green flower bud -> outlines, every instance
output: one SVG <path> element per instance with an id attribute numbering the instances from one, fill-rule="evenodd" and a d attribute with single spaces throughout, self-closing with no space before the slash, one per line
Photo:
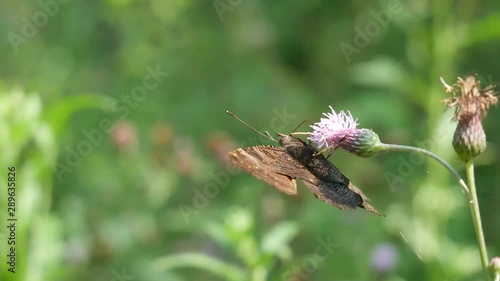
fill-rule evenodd
<path id="1" fill-rule="evenodd" d="M 473 159 L 479 155 L 485 150 L 486 146 L 486 136 L 482 126 L 481 120 L 479 115 L 475 115 L 470 118 L 461 118 L 458 123 L 457 127 L 455 131 L 453 140 L 452 142 L 454 149 L 458 156 L 462 161 L 468 161 Z"/>
<path id="2" fill-rule="evenodd" d="M 496 276 L 500 275 L 500 257 L 495 257 L 491 260 L 490 265 L 490 266 L 495 275 Z"/>
<path id="3" fill-rule="evenodd" d="M 349 152 L 361 157 L 371 157 L 376 155 L 380 153 L 382 144 L 380 140 L 378 135 L 373 131 L 369 129 L 358 129 L 352 133 L 345 136 L 344 140 L 339 143 L 339 146 Z"/>

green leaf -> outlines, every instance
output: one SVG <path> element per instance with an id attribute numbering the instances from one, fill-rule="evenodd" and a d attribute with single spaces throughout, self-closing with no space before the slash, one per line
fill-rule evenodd
<path id="1" fill-rule="evenodd" d="M 44 113 L 44 119 L 48 121 L 54 130 L 55 135 L 58 137 L 62 135 L 72 114 L 79 110 L 86 109 L 100 109 L 104 111 L 108 111 L 110 110 L 113 99 L 106 96 L 94 94 L 82 94 L 64 98 L 47 107 Z"/>
<path id="2" fill-rule="evenodd" d="M 380 56 L 368 61 L 354 65 L 351 69 L 351 78 L 354 83 L 361 86 L 372 87 L 380 87 L 394 90 L 395 91 L 401 91 L 408 76 L 407 72 L 401 63 L 389 57 Z"/>
<path id="3" fill-rule="evenodd" d="M 500 28 L 498 28 L 500 25 L 500 13 L 496 13 L 478 20 L 469 26 L 468 34 L 470 35 L 468 39 L 463 45 L 471 45 L 479 43 L 490 40 L 497 40 L 500 36 Z"/>
<path id="4" fill-rule="evenodd" d="M 156 259 L 153 263 L 154 269 L 160 271 L 176 269 L 176 268 L 189 267 L 196 268 L 210 272 L 213 274 L 223 277 L 228 280 L 245 280 L 246 273 L 238 267 L 221 261 L 215 258 L 199 253 L 183 253 L 179 254 L 171 255 Z"/>
<path id="5" fill-rule="evenodd" d="M 294 222 L 284 222 L 277 225 L 272 229 L 263 237 L 262 242 L 262 251 L 265 253 L 269 253 L 278 255 L 283 258 L 284 258 L 292 254 L 289 245 L 293 238 L 298 234 L 299 230 L 298 224 Z"/>

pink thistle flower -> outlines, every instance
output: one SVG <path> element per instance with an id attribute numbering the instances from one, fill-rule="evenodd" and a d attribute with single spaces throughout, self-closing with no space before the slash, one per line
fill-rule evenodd
<path id="1" fill-rule="evenodd" d="M 349 111 L 346 113 L 342 110 L 337 114 L 333 108 L 329 106 L 332 112 L 333 113 L 324 113 L 322 114 L 328 118 L 321 118 L 320 121 L 310 126 L 314 131 L 309 138 L 310 140 L 318 145 L 318 149 L 324 146 L 327 147 L 337 145 L 347 135 L 354 132 L 358 124 Z"/>
<path id="2" fill-rule="evenodd" d="M 337 114 L 330 105 L 331 113 L 324 113 L 322 114 L 328 118 L 321 118 L 320 121 L 310 126 L 314 130 L 308 139 L 315 143 L 319 148 L 324 147 L 335 147 L 339 146 L 349 152 L 362 157 L 370 157 L 379 153 L 382 145 L 377 134 L 368 129 L 357 129 L 357 119 L 354 118 L 349 111 L 345 112 L 341 111 Z"/>

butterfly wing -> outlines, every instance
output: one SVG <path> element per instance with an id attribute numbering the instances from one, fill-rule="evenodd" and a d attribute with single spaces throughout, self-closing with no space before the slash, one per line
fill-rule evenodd
<path id="1" fill-rule="evenodd" d="M 360 207 L 365 209 L 376 214 L 380 216 L 385 217 L 385 215 L 381 213 L 367 202 L 369 199 L 359 188 L 351 183 L 349 183 L 349 189 L 355 192 L 360 195 L 363 201 Z"/>
<path id="2" fill-rule="evenodd" d="M 299 178 L 304 181 L 311 182 L 316 182 L 317 178 L 309 171 L 300 162 L 295 159 L 288 153 L 284 153 L 278 158 L 275 164 L 275 168 L 277 172 L 295 178 Z"/>
<path id="3" fill-rule="evenodd" d="M 281 136 L 280 140 L 290 158 L 296 159 L 297 165 L 304 168 L 298 169 L 296 173 L 290 175 L 303 180 L 306 185 L 316 198 L 341 209 L 351 209 L 359 207 L 365 209 L 381 216 L 384 216 L 367 202 L 368 198 L 364 195 L 362 191 L 350 182 L 348 178 L 344 175 L 329 161 L 321 154 L 317 155 L 317 150 L 313 147 L 296 138 L 291 137 Z M 293 161 L 287 160 L 286 163 L 294 163 Z M 283 164 L 284 169 L 290 164 Z"/>
<path id="4" fill-rule="evenodd" d="M 282 192 L 289 195 L 293 195 L 297 194 L 296 177 L 281 173 L 276 168 L 276 161 L 286 155 L 287 155 L 286 151 L 281 147 L 267 146 L 252 146 L 254 147 L 239 148 L 228 153 L 229 161 L 233 166 L 237 167 L 258 179 L 263 181 L 272 186 L 273 186 Z"/>
<path id="5" fill-rule="evenodd" d="M 329 204 L 337 207 L 341 209 L 353 209 L 358 207 L 363 208 L 380 216 L 384 216 L 373 207 L 367 203 L 368 199 L 359 188 L 352 184 L 335 166 L 325 159 L 321 162 L 313 161 L 305 169 L 303 164 L 293 158 L 290 154 L 286 153 L 281 155 L 276 163 L 276 168 L 279 173 L 302 179 L 304 183 L 316 198 Z M 317 175 L 311 173 L 309 169 L 313 170 Z"/>
<path id="6" fill-rule="evenodd" d="M 367 202 L 367 198 L 357 187 L 350 183 L 348 183 L 349 187 L 342 183 L 330 181 L 319 181 L 311 183 L 313 182 L 304 181 L 305 184 L 314 195 L 318 199 L 341 209 L 353 209 L 358 207 L 363 208 L 378 215 L 385 216 Z"/>

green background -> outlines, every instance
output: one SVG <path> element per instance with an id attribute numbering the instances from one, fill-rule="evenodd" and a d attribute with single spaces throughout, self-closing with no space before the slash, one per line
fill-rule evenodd
<path id="1" fill-rule="evenodd" d="M 224 156 L 229 149 L 260 144 L 274 145 L 226 114 L 228 109 L 262 131 L 290 133 L 305 119 L 316 123 L 330 105 L 336 110 L 350 110 L 363 128 L 372 128 L 384 142 L 424 147 L 443 157 L 463 175 L 463 169 L 450 144 L 455 125 L 441 100 L 447 97 L 439 80 L 440 75 L 451 85 L 460 76 L 476 73 L 484 85 L 499 84 L 498 61 L 500 54 L 500 4 L 496 1 L 342 1 L 154 0 L 52 1 L 3 1 L 0 11 L 0 118 L 1 184 L 7 186 L 7 167 L 16 167 L 16 274 L 7 271 L 7 189 L 2 187 L 0 218 L 1 280 L 445 280 L 484 280 L 468 205 L 455 180 L 439 164 L 405 153 L 388 153 L 372 158 L 360 158 L 339 150 L 329 159 L 372 199 L 371 203 L 388 217 L 382 218 L 362 210 L 340 210 L 315 199 L 301 182 L 298 197 L 287 196 L 246 174 L 227 169 Z M 476 178 L 485 234 L 490 258 L 500 253 L 500 186 L 498 154 L 500 135 L 494 128 L 500 114 L 494 107 L 483 123 L 488 139 L 488 150 L 476 160 Z M 148 78 L 152 68 L 162 72 L 156 81 Z M 289 115 L 283 120 L 275 118 L 285 110 Z M 306 122 L 297 131 L 311 131 Z M 324 241 L 336 246 L 324 249 Z"/>

